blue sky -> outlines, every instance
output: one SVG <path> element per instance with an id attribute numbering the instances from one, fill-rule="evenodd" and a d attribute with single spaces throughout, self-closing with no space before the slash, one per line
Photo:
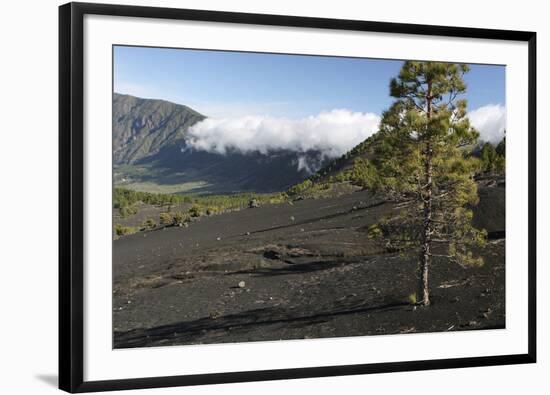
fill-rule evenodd
<path id="1" fill-rule="evenodd" d="M 402 61 L 353 58 L 266 54 L 117 46 L 114 50 L 114 91 L 142 97 L 163 99 L 187 105 L 210 117 L 240 117 L 250 115 L 266 115 L 276 117 L 301 118 L 336 109 L 346 109 L 353 112 L 366 112 L 380 114 L 393 103 L 389 93 L 389 80 L 398 73 Z M 471 70 L 465 77 L 468 87 L 467 99 L 471 110 L 490 105 L 505 105 L 505 66 L 471 65 Z"/>

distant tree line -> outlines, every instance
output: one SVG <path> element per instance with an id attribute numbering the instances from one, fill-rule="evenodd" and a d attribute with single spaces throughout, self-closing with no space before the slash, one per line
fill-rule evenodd
<path id="1" fill-rule="evenodd" d="M 505 136 L 498 144 L 495 148 L 491 143 L 487 142 L 483 144 L 478 154 L 480 162 L 480 170 L 487 173 L 499 173 L 505 171 Z"/>
<path id="2" fill-rule="evenodd" d="M 172 194 L 167 194 L 144 192 L 120 188 L 114 188 L 113 207 L 119 209 L 125 208 L 133 206 L 137 203 L 143 203 L 156 206 L 160 206 L 173 205 L 186 202 L 191 203 L 192 199 L 188 196 Z"/>
<path id="3" fill-rule="evenodd" d="M 160 213 L 158 219 L 148 218 L 138 227 L 125 226 L 118 223 L 114 224 L 115 235 L 121 236 L 145 230 L 151 230 L 159 227 L 180 226 L 187 226 L 193 219 L 251 207 L 257 207 L 267 203 L 274 204 L 282 203 L 288 200 L 288 196 L 284 193 L 271 193 L 265 194 L 245 193 L 222 195 L 197 195 L 167 194 L 144 192 L 120 188 L 114 188 L 113 207 L 117 209 L 122 218 L 127 218 L 137 213 L 143 204 L 162 208 L 166 210 Z"/>

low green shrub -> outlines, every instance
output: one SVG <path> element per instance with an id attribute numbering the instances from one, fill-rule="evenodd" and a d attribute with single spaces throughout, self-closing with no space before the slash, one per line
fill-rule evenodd
<path id="1" fill-rule="evenodd" d="M 309 179 L 306 179 L 306 180 L 292 187 L 287 191 L 288 195 L 292 196 L 296 196 L 301 194 L 310 189 L 313 185 L 313 181 Z"/>
<path id="2" fill-rule="evenodd" d="M 160 224 L 165 226 L 169 226 L 173 224 L 173 217 L 170 213 L 166 212 L 162 212 L 159 216 Z"/>
<path id="3" fill-rule="evenodd" d="M 145 222 L 144 220 L 143 227 L 146 229 L 154 229 L 157 225 L 156 221 L 152 218 L 148 218 Z"/>
<path id="4" fill-rule="evenodd" d="M 180 211 L 173 213 L 173 224 L 177 226 L 183 225 L 184 224 L 190 221 L 190 216 L 188 213 L 184 213 Z"/>
<path id="5" fill-rule="evenodd" d="M 137 213 L 138 210 L 137 207 L 133 206 L 123 206 L 119 208 L 120 217 L 121 216 L 122 218 L 126 218 Z"/>
<path id="6" fill-rule="evenodd" d="M 114 225 L 115 231 L 115 232 L 117 236 L 121 236 L 131 234 L 136 232 L 137 230 L 136 228 L 122 225 L 118 223 Z"/>
<path id="7" fill-rule="evenodd" d="M 191 217 L 199 217 L 203 215 L 204 213 L 204 208 L 200 205 L 196 203 L 192 205 L 192 206 L 188 211 Z"/>

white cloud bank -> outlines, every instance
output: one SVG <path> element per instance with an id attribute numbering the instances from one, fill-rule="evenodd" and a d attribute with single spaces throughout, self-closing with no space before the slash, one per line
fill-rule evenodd
<path id="1" fill-rule="evenodd" d="M 506 126 L 506 111 L 505 107 L 499 104 L 500 105 L 487 105 L 479 108 L 468 113 L 468 116 L 472 125 L 480 132 L 480 140 L 494 144 L 498 144 L 503 137 Z"/>
<path id="2" fill-rule="evenodd" d="M 194 149 L 224 154 L 228 151 L 235 151 L 243 153 L 258 152 L 265 154 L 271 151 L 284 150 L 303 152 L 314 150 L 320 151 L 324 156 L 331 158 L 340 156 L 370 136 L 378 130 L 380 118 L 377 114 L 369 113 L 352 112 L 344 109 L 337 109 L 327 112 L 323 112 L 317 115 L 295 120 L 286 118 L 279 118 L 267 116 L 248 116 L 236 118 L 208 118 L 191 127 L 188 142 Z"/>
<path id="3" fill-rule="evenodd" d="M 321 152 L 322 156 L 329 158 L 339 157 L 376 132 L 381 119 L 379 115 L 372 113 L 353 112 L 345 109 L 337 109 L 300 119 L 281 118 L 270 116 L 249 116 L 229 118 L 208 118 L 192 126 L 189 131 L 188 144 L 194 149 L 223 154 L 229 151 L 234 151 L 243 153 L 258 152 L 265 154 L 271 151 L 286 150 L 302 153 L 313 150 Z M 506 124 L 506 114 L 505 107 L 501 105 L 486 105 L 468 113 L 472 124 L 480 133 L 480 139 L 496 144 L 503 138 Z M 300 167 L 307 167 L 308 163 L 301 163 Z"/>

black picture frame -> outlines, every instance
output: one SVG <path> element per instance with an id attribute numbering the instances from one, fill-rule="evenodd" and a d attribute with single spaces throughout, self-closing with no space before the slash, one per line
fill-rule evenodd
<path id="1" fill-rule="evenodd" d="M 455 368 L 532 363 L 536 362 L 536 33 L 532 32 L 362 21 L 198 10 L 83 3 L 69 3 L 59 7 L 59 388 L 72 393 L 83 392 L 148 388 L 302 378 Z M 83 180 L 83 159 L 84 147 L 83 124 L 83 19 L 86 14 L 245 24 L 342 30 L 518 41 L 528 43 L 528 230 L 528 352 L 523 354 L 349 365 L 189 375 L 108 380 L 104 381 L 84 381 L 83 320 L 83 287 L 84 283 L 83 260 L 84 209 Z"/>

